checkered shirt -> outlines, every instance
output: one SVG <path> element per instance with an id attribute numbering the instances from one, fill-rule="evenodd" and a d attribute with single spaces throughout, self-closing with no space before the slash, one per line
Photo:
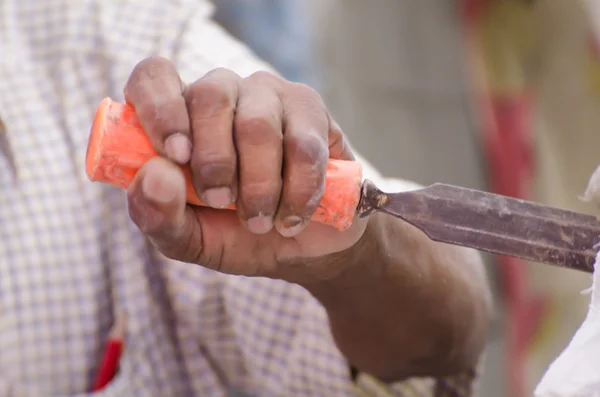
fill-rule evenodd
<path id="1" fill-rule="evenodd" d="M 224 275 L 196 266 L 168 260 L 153 250 L 128 217 L 124 191 L 88 181 L 84 172 L 85 150 L 93 114 L 102 97 L 108 96 L 123 101 L 122 89 L 134 65 L 149 54 L 172 58 L 185 81 L 192 81 L 217 66 L 228 67 L 243 75 L 268 67 L 211 21 L 212 5 L 202 0 L 4 0 L 0 1 L 0 183 L 0 397 L 43 397 L 98 396 L 112 397 L 227 396 L 239 389 L 251 396 L 466 396 L 473 376 L 441 380 L 417 379 L 398 385 L 385 385 L 363 374 L 352 382 L 348 364 L 332 340 L 325 310 L 302 288 L 282 281 Z M 94 377 L 105 341 L 117 310 L 125 310 L 129 316 L 126 347 L 118 375 L 103 392 L 87 394 Z M 403 181 L 384 179 L 365 162 L 366 176 L 392 191 L 415 187 Z"/>

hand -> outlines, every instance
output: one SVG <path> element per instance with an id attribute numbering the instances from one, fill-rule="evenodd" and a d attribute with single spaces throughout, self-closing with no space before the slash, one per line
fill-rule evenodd
<path id="1" fill-rule="evenodd" d="M 331 279 L 344 271 L 345 261 L 335 260 L 335 255 L 354 246 L 365 233 L 366 221 L 358 219 L 348 231 L 340 232 L 328 226 L 309 222 L 324 192 L 325 175 L 328 158 L 354 160 L 341 130 L 331 118 L 320 96 L 307 86 L 287 81 L 263 71 L 243 79 L 230 70 L 216 69 L 187 87 L 181 80 L 173 64 L 165 59 L 153 57 L 143 60 L 134 69 L 125 87 L 125 100 L 134 107 L 141 123 L 161 157 L 150 161 L 139 171 L 128 192 L 130 215 L 138 226 L 164 255 L 177 260 L 199 264 L 225 273 L 280 278 L 290 281 Z M 190 162 L 194 187 L 199 197 L 212 208 L 199 208 L 186 205 L 184 176 L 177 165 Z M 235 202 L 237 211 L 219 210 Z"/>

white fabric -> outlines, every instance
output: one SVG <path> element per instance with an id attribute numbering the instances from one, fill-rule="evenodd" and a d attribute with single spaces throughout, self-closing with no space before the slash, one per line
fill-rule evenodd
<path id="1" fill-rule="evenodd" d="M 535 390 L 535 397 L 600 397 L 600 272 L 596 271 L 593 276 L 591 298 L 587 316 L 568 346 L 551 365 Z M 583 199 L 600 203 L 600 166 L 591 177 Z M 596 259 L 596 265 L 599 265 L 600 253 Z"/>
<path id="2" fill-rule="evenodd" d="M 209 19 L 211 7 L 205 0 L 0 0 L 0 397 L 103 396 L 107 397 L 204 396 L 225 397 L 233 387 L 258 396 L 354 396 L 347 363 L 333 341 L 325 311 L 313 297 L 301 287 L 276 280 L 227 276 L 199 267 L 168 260 L 153 251 L 128 216 L 125 192 L 105 185 L 90 183 L 85 174 L 85 151 L 94 109 L 105 95 L 122 101 L 122 88 L 134 65 L 149 54 L 172 58 L 185 81 L 192 81 L 215 67 L 229 67 L 243 76 L 267 67 Z M 103 393 L 86 393 L 96 372 L 103 345 L 117 309 L 128 312 L 127 341 L 119 375 Z M 398 395 L 405 396 L 433 396 L 433 381 L 418 379 L 405 382 Z M 404 190 L 414 185 L 385 178 L 365 163 L 365 175 L 387 190 Z M 444 381 L 449 394 L 457 383 Z"/>

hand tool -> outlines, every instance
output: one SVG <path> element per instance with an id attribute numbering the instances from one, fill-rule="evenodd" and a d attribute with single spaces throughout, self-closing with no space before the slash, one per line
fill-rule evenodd
<path id="1" fill-rule="evenodd" d="M 420 229 L 432 240 L 479 250 L 592 273 L 600 240 L 600 221 L 593 216 L 490 193 L 443 184 L 436 184 L 417 190 L 395 193 L 380 191 L 372 181 L 362 179 L 362 166 L 357 162 L 330 159 L 327 169 L 325 193 L 312 220 L 331 226 L 342 231 L 349 228 L 356 216 L 364 217 L 378 211 L 397 217 Z M 132 107 L 105 98 L 98 107 L 91 131 L 86 158 L 86 172 L 90 180 L 106 183 L 122 188 L 127 188 L 138 170 L 145 162 L 158 155 L 142 127 Z M 190 167 L 182 166 L 186 179 L 188 192 L 187 201 L 193 205 L 205 205 L 197 196 L 192 185 Z M 235 210 L 235 204 L 226 209 Z"/>
<path id="2" fill-rule="evenodd" d="M 400 193 L 383 193 L 372 183 L 365 181 L 357 213 L 361 216 L 365 216 L 375 211 L 381 211 L 402 219 L 420 229 L 431 239 L 435 241 L 472 248 L 482 251 L 589 272 L 593 272 L 595 260 L 600 240 L 600 223 L 595 216 L 570 211 L 490 193 L 443 184 L 434 184 L 426 188 Z"/>

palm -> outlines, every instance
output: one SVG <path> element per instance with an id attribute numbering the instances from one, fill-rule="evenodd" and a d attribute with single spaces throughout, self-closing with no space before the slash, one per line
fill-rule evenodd
<path id="1" fill-rule="evenodd" d="M 286 238 L 282 236 L 274 229 L 263 235 L 256 235 L 247 230 L 239 221 L 236 214 L 232 212 L 207 209 L 194 209 L 202 231 L 202 242 L 203 246 L 202 265 L 227 273 L 250 276 L 259 276 L 280 277 L 285 273 L 289 273 L 294 262 L 304 263 L 308 260 L 348 249 L 355 244 L 362 235 L 365 228 L 365 221 L 357 220 L 351 228 L 344 232 L 340 232 L 330 227 L 316 223 L 311 223 L 299 234 L 292 238 Z M 335 269 L 312 269 L 316 277 L 335 271 Z"/>

